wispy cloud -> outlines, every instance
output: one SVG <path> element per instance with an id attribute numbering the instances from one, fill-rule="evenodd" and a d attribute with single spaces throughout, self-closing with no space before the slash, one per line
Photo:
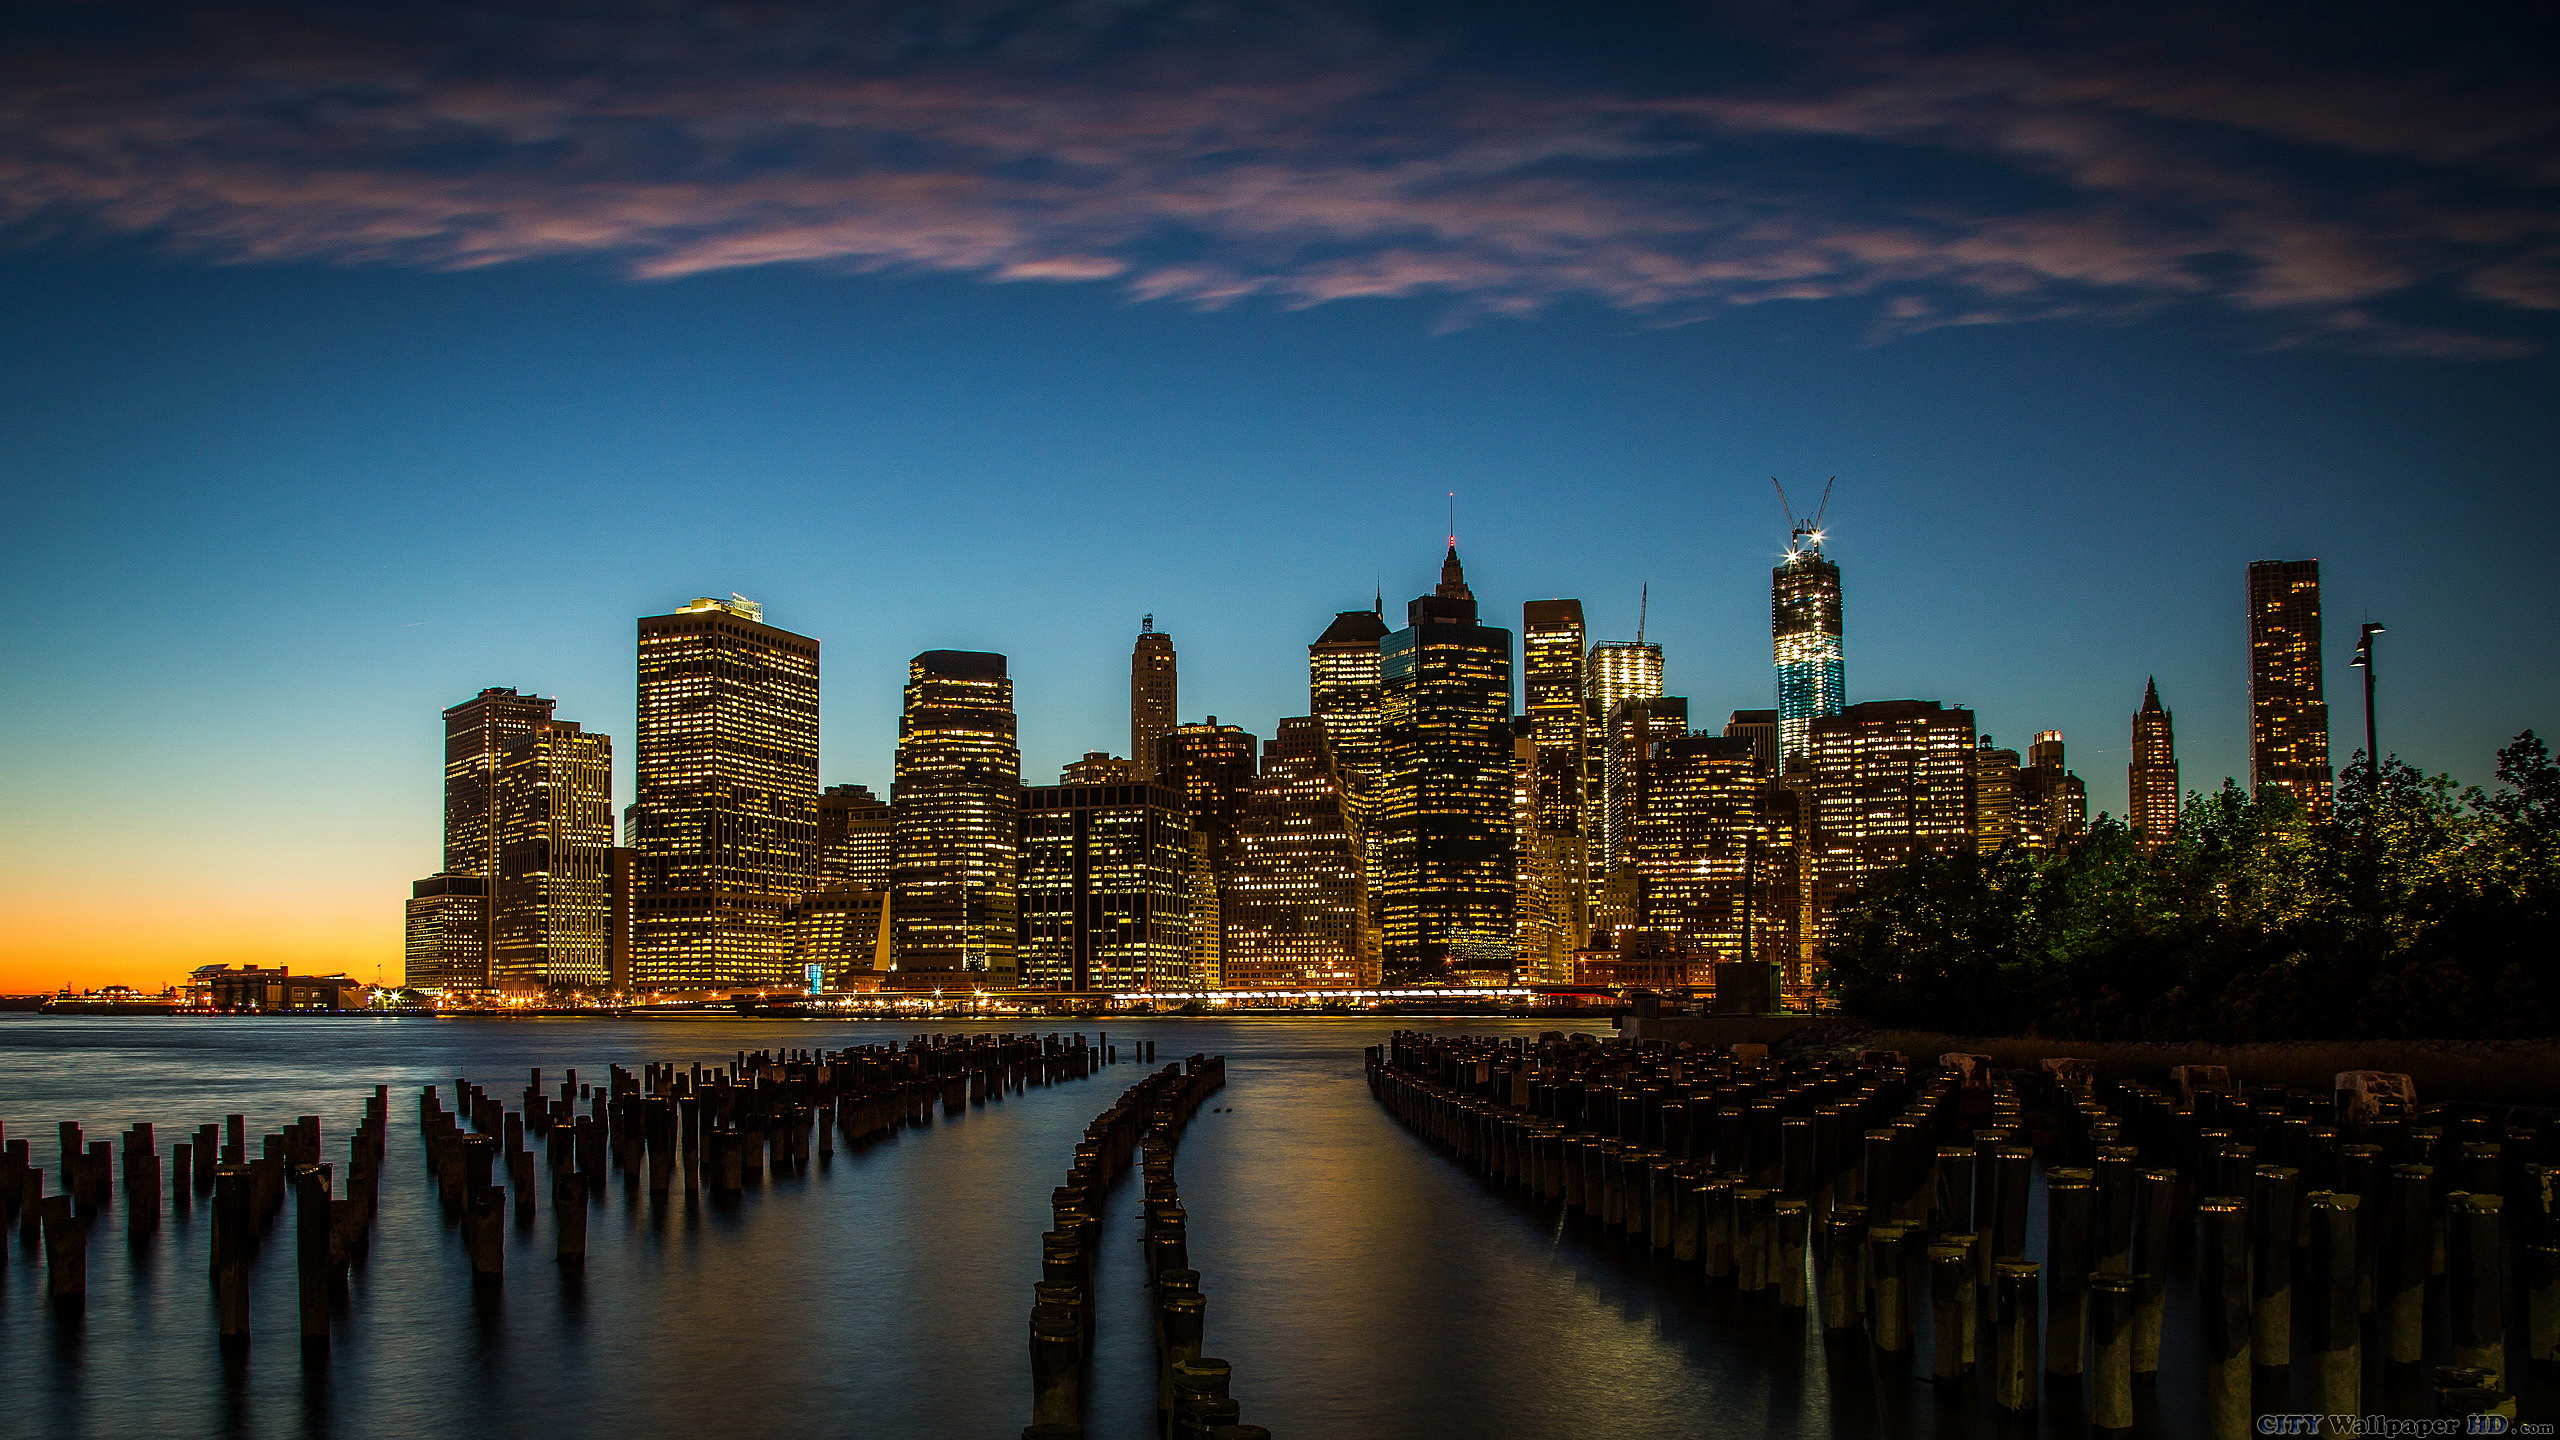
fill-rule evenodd
<path id="1" fill-rule="evenodd" d="M 1861 9 L 1799 36 L 1752 32 L 1742 80 L 1664 79 L 1661 66 L 1471 62 L 1447 29 L 1390 34 L 1349 11 L 1307 5 L 1240 22 L 1226 8 L 1178 3 L 829 5 L 775 1 L 567 13 L 466 3 L 421 11 L 92 7 L 80 24 L 23 17 L 0 71 L 0 215 L 31 243 L 82 231 L 144 236 L 211 260 L 465 267 L 597 256 L 644 280 L 783 264 L 1119 285 L 1136 298 L 1206 306 L 1442 296 L 1457 315 L 1519 315 L 1578 298 L 1673 322 L 1784 300 L 1859 300 L 1880 338 L 1951 324 L 2114 319 L 2194 305 L 2247 315 L 2263 341 L 2459 359 L 2529 351 L 2512 330 L 2560 304 L 2560 103 L 2455 70 L 2384 72 L 2314 56 L 2289 68 L 2112 35 L 1967 38 L 1969 32 Z"/>

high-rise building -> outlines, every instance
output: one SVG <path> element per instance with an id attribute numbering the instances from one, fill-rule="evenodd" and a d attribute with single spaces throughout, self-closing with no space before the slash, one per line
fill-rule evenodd
<path id="1" fill-rule="evenodd" d="M 1661 743 L 1688 735 L 1688 714 L 1686 698 L 1659 695 L 1622 699 L 1614 705 L 1606 724 L 1605 830 L 1601 865 L 1605 874 L 1633 864 L 1636 836 L 1644 809 L 1651 755 Z"/>
<path id="2" fill-rule="evenodd" d="M 1309 650 L 1310 714 L 1324 727 L 1339 769 L 1356 788 L 1366 792 L 1377 788 L 1380 763 L 1380 714 L 1379 645 L 1388 632 L 1379 611 L 1340 612 Z"/>
<path id="3" fill-rule="evenodd" d="M 929 650 L 911 660 L 901 720 L 892 793 L 893 857 L 891 878 L 894 974 L 887 983 L 907 989 L 951 985 L 1005 988 L 1014 982 L 1017 940 L 1018 818 L 1021 788 L 1013 692 L 1002 654 Z"/>
<path id="4" fill-rule="evenodd" d="M 1582 794 L 1591 717 L 1584 694 L 1586 638 L 1581 602 L 1571 599 L 1529 601 L 1523 606 L 1522 681 L 1529 735 L 1533 743 L 1536 829 L 1547 834 L 1578 834 L 1583 829 Z"/>
<path id="5" fill-rule="evenodd" d="M 1639 931 L 1673 937 L 1690 952 L 1728 962 L 1746 960 L 1790 966 L 1796 952 L 1795 797 L 1765 774 L 1751 738 L 1696 735 L 1661 739 L 1649 760 L 1631 860 L 1639 878 Z"/>
<path id="6" fill-rule="evenodd" d="M 610 979 L 611 905 L 610 869 L 615 830 L 611 791 L 612 763 L 610 739 L 569 722 L 545 719 L 503 750 L 493 784 L 499 844 L 491 907 L 493 988 L 516 994 L 605 989 Z"/>
<path id="7" fill-rule="evenodd" d="M 1380 642 L 1383 768 L 1378 821 L 1378 889 L 1384 965 L 1392 977 L 1511 971 L 1517 954 L 1513 919 L 1514 847 L 1510 632 L 1482 625 L 1453 542 L 1445 558 L 1439 586 L 1409 605 L 1407 626 Z"/>
<path id="8" fill-rule="evenodd" d="M 1223 904 L 1235 870 L 1237 827 L 1255 780 L 1259 738 L 1212 715 L 1202 722 L 1177 725 L 1159 740 L 1155 768 L 1158 783 L 1176 795 L 1193 828 L 1191 968 L 1205 985 L 1223 973 Z"/>
<path id="9" fill-rule="evenodd" d="M 1523 715 L 1513 741 L 1515 858 L 1514 909 L 1520 973 L 1526 977 L 1558 983 L 1571 982 L 1575 955 L 1588 940 L 1588 862 L 1579 828 L 1579 805 L 1572 806 L 1574 830 L 1558 833 L 1544 829 L 1540 801 L 1553 793 L 1541 782 L 1552 777 L 1542 774 L 1542 748 L 1531 731 L 1532 722 Z"/>
<path id="10" fill-rule="evenodd" d="M 1764 774 L 1774 777 L 1779 773 L 1778 759 L 1779 729 L 1777 712 L 1773 709 L 1732 710 L 1722 733 L 1724 737 L 1748 740 L 1753 748 L 1753 753 Z"/>
<path id="11" fill-rule="evenodd" d="M 2331 798 L 2332 776 L 2323 672 L 2319 561 L 2255 561 L 2248 567 L 2252 787 L 2289 793 L 2312 815 L 2326 814 Z"/>
<path id="12" fill-rule="evenodd" d="M 2156 850 L 2169 843 L 2177 828 L 2181 803 L 2180 781 L 2170 712 L 2161 705 L 2155 679 L 2147 681 L 2144 702 L 2131 721 L 2131 762 L 2128 767 L 2128 819 L 2139 843 L 2145 850 Z"/>
<path id="13" fill-rule="evenodd" d="M 2016 750 L 1997 747 L 1991 734 L 1977 735 L 1972 772 L 1974 831 L 1977 849 L 1983 854 L 1993 854 L 2022 842 L 2020 789 L 2023 763 Z"/>
<path id="14" fill-rule="evenodd" d="M 819 641 L 765 623 L 761 606 L 734 594 L 727 599 L 697 598 L 671 613 L 638 620 L 638 728 L 630 842 L 636 853 L 633 985 L 648 992 L 793 985 L 789 913 L 808 888 L 815 844 L 819 717 Z"/>
<path id="15" fill-rule="evenodd" d="M 1152 991 L 1185 989 L 1190 983 L 1192 856 L 1191 827 L 1176 794 L 1159 786 L 1139 783 L 1025 787 L 1019 817 L 1019 967 L 1022 984 L 1065 991 Z"/>
<path id="16" fill-rule="evenodd" d="M 405 910 L 405 984 L 411 987 L 453 991 L 475 991 L 487 986 L 489 919 L 489 881 L 483 876 L 446 872 L 416 880 Z"/>
<path id="17" fill-rule="evenodd" d="M 1584 687 L 1586 723 L 1583 832 L 1588 842 L 1589 866 L 1596 882 L 1608 875 L 1611 862 L 1609 845 L 1611 722 L 1620 705 L 1629 700 L 1650 700 L 1664 693 L 1664 661 L 1659 644 L 1640 642 L 1602 642 L 1593 646 L 1586 659 Z"/>
<path id="18" fill-rule="evenodd" d="M 1845 702 L 1843 605 L 1840 570 L 1822 552 L 1822 532 L 1800 527 L 1786 555 L 1772 572 L 1772 615 L 1773 661 L 1776 669 L 1780 768 L 1789 768 L 1809 753 L 1811 723 L 1840 713 Z"/>
<path id="19" fill-rule="evenodd" d="M 1152 613 L 1142 619 L 1142 630 L 1134 644 L 1131 663 L 1130 694 L 1130 756 L 1138 768 L 1140 780 L 1153 778 L 1159 740 L 1175 726 L 1178 709 L 1177 656 L 1170 635 L 1154 629 Z"/>
<path id="20" fill-rule="evenodd" d="M 1813 801 L 1807 863 L 1816 929 L 1827 935 L 1837 904 L 1872 875 L 1920 855 L 1963 850 L 1977 846 L 1973 799 L 1976 742 L 1973 712 L 1932 701 L 1891 700 L 1845 706 L 1835 715 L 1813 719 L 1807 727 Z"/>
<path id="21" fill-rule="evenodd" d="M 443 712 L 445 739 L 444 780 L 444 875 L 476 876 L 483 880 L 481 915 L 491 919 L 490 901 L 497 880 L 502 837 L 498 811 L 497 776 L 506 753 L 553 716 L 555 700 L 521 693 L 510 687 L 491 687 Z M 479 939 L 479 958 L 467 975 L 450 963 L 438 965 L 439 987 L 478 990 L 491 984 L 495 929 L 484 928 Z M 452 926 L 464 923 L 458 909 L 448 909 L 440 923 Z M 437 942 L 444 947 L 465 946 L 459 935 L 446 935 Z"/>
<path id="22" fill-rule="evenodd" d="M 1142 766 L 1139 761 L 1099 751 L 1089 751 L 1076 761 L 1070 762 L 1061 768 L 1060 783 L 1066 785 L 1119 785 L 1144 783 Z"/>
<path id="23" fill-rule="evenodd" d="M 894 827 L 889 804 L 860 783 L 828 786 L 817 799 L 817 859 L 811 888 L 819 891 L 848 888 L 877 891 L 888 887 L 894 851 Z"/>
<path id="24" fill-rule="evenodd" d="M 2019 799 L 2022 829 L 2032 847 L 2050 850 L 2075 845 L 2087 829 L 2087 796 L 2084 782 L 2067 768 L 2064 735 L 2056 729 L 2036 732 L 2020 775 Z"/>
<path id="25" fill-rule="evenodd" d="M 1280 720 L 1237 824 L 1232 875 L 1223 893 L 1222 984 L 1231 989 L 1340 988 L 1375 986 L 1380 979 L 1380 953 L 1369 902 L 1367 864 L 1361 834 L 1361 802 L 1337 763 L 1325 727 L 1312 716 Z"/>

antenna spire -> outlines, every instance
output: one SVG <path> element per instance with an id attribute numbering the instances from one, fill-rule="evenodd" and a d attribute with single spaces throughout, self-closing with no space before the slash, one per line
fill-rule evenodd
<path id="1" fill-rule="evenodd" d="M 1142 615 L 1142 633 L 1152 633 L 1154 628 L 1152 612 Z"/>
<path id="2" fill-rule="evenodd" d="M 1649 582 L 1643 582 L 1640 586 L 1639 622 L 1636 631 L 1636 643 L 1643 644 L 1649 605 Z"/>

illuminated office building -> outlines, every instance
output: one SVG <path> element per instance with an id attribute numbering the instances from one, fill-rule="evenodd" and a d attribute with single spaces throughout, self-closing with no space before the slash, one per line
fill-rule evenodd
<path id="1" fill-rule="evenodd" d="M 1337 762 L 1322 723 L 1311 716 L 1281 719 L 1237 823 L 1232 873 L 1223 893 L 1222 983 L 1229 988 L 1256 989 L 1373 987 L 1380 982 L 1380 954 L 1369 901 L 1359 802 Z"/>
<path id="2" fill-rule="evenodd" d="M 2131 730 L 2131 762 L 2128 767 L 2128 820 L 2141 847 L 2154 851 L 2169 843 L 2178 826 L 2181 802 L 2180 779 L 2170 712 L 2161 705 L 2155 680 L 2147 681 L 2143 706 L 2133 715 Z"/>
<path id="3" fill-rule="evenodd" d="M 494 794 L 499 844 L 491 907 L 493 988 L 517 994 L 604 989 L 610 977 L 611 855 L 615 840 L 611 789 L 612 763 L 610 739 L 569 722 L 544 720 L 505 749 L 495 774 Z"/>
<path id="4" fill-rule="evenodd" d="M 817 799 L 817 857 L 812 888 L 816 890 L 843 889 L 884 890 L 888 885 L 894 850 L 894 827 L 889 804 L 862 784 L 841 784 L 827 787 Z"/>
<path id="5" fill-rule="evenodd" d="M 1687 699 L 1657 695 L 1646 697 L 1631 697 L 1617 701 L 1607 719 L 1604 742 L 1606 754 L 1605 805 L 1602 868 L 1607 874 L 1633 863 L 1636 832 L 1642 816 L 1651 754 L 1660 743 L 1688 735 Z"/>
<path id="6" fill-rule="evenodd" d="M 1872 875 L 1923 854 L 1940 854 L 1977 847 L 1973 799 L 1976 741 L 1973 712 L 1932 701 L 1892 700 L 1844 706 L 1838 714 L 1812 720 L 1808 727 L 1812 821 L 1806 843 L 1815 925 L 1826 935 L 1839 902 Z"/>
<path id="7" fill-rule="evenodd" d="M 1639 882 L 1639 930 L 1672 937 L 1690 952 L 1724 961 L 1748 960 L 1789 965 L 1796 952 L 1795 797 L 1765 774 L 1751 738 L 1700 736 L 1667 737 L 1656 744 L 1647 766 L 1641 814 L 1636 826 L 1632 860 Z"/>
<path id="8" fill-rule="evenodd" d="M 2321 647 L 2322 631 L 2318 560 L 2253 562 L 2248 569 L 2252 787 L 2289 793 L 2313 816 L 2327 813 L 2332 781 Z"/>
<path id="9" fill-rule="evenodd" d="M 1581 604 L 1577 599 L 1529 601 L 1523 606 L 1522 681 L 1529 732 L 1535 748 L 1536 829 L 1547 834 L 1579 834 L 1583 829 L 1583 789 L 1591 716 L 1584 692 L 1586 636 Z"/>
<path id="10" fill-rule="evenodd" d="M 2016 750 L 1997 747 L 1989 733 L 1977 736 L 1972 777 L 1975 845 L 1982 854 L 1993 854 L 2022 842 L 2021 797 L 2023 761 Z"/>
<path id="11" fill-rule="evenodd" d="M 1383 760 L 1378 820 L 1378 891 L 1384 965 L 1391 978 L 1511 970 L 1517 952 L 1513 921 L 1514 847 L 1510 632 L 1481 624 L 1454 544 L 1450 545 L 1436 590 L 1410 603 L 1407 626 L 1380 642 Z"/>
<path id="12" fill-rule="evenodd" d="M 2075 843 L 2087 832 L 2087 801 L 2085 783 L 2067 768 L 2064 735 L 2056 729 L 2036 732 L 2019 777 L 2019 807 L 2022 830 L 2031 846 L 2040 849 L 2060 849 Z"/>
<path id="13" fill-rule="evenodd" d="M 443 873 L 416 880 L 405 908 L 405 984 L 411 987 L 444 990 L 479 990 L 487 985 L 489 921 L 489 880 L 479 875 Z"/>
<path id="14" fill-rule="evenodd" d="M 1519 967 L 1524 977 L 1559 983 L 1571 982 L 1575 955 L 1588 938 L 1587 859 L 1579 829 L 1579 804 L 1570 807 L 1572 830 L 1560 833 L 1542 827 L 1555 813 L 1541 810 L 1541 801 L 1552 796 L 1542 763 L 1554 758 L 1530 731 L 1526 717 L 1514 738 L 1515 922 Z"/>
<path id="15" fill-rule="evenodd" d="M 1191 965 L 1196 976 L 1213 978 L 1223 973 L 1223 907 L 1234 869 L 1237 827 L 1255 781 L 1259 738 L 1237 726 L 1222 724 L 1213 714 L 1204 721 L 1178 725 L 1159 739 L 1155 770 L 1158 784 L 1175 793 L 1192 826 L 1193 842 Z"/>
<path id="16" fill-rule="evenodd" d="M 1589 862 L 1595 878 L 1607 875 L 1610 864 L 1609 817 L 1610 722 L 1620 705 L 1629 700 L 1651 700 L 1664 694 L 1664 662 L 1660 645 L 1647 642 L 1603 642 L 1592 647 L 1586 659 L 1584 689 L 1586 726 L 1583 830 L 1588 842 Z"/>
<path id="17" fill-rule="evenodd" d="M 761 605 L 734 595 L 726 599 L 697 598 L 671 613 L 638 620 L 638 719 L 635 802 L 629 811 L 636 867 L 633 924 L 633 985 L 647 992 L 795 985 L 788 914 L 808 888 L 815 847 L 819 712 L 819 641 L 765 623 Z"/>
<path id="18" fill-rule="evenodd" d="M 1177 657 L 1170 635 L 1155 630 L 1151 613 L 1142 620 L 1142 631 L 1133 645 L 1130 685 L 1130 756 L 1138 769 L 1140 780 L 1152 779 L 1160 739 L 1176 725 L 1178 698 Z"/>
<path id="19" fill-rule="evenodd" d="M 490 687 L 466 702 L 444 709 L 444 875 L 478 876 L 484 883 L 481 911 L 484 921 L 490 918 L 489 900 L 498 876 L 502 836 L 497 807 L 498 770 L 507 752 L 553 716 L 554 699 L 522 694 L 511 687 Z M 449 960 L 435 964 L 441 987 L 477 989 L 490 985 L 495 931 L 485 925 L 479 936 L 479 959 L 467 968 Z M 439 947 L 468 947 L 463 940 L 451 934 L 439 938 Z M 465 923 L 458 910 L 446 914 L 440 923 L 455 926 Z"/>
<path id="20" fill-rule="evenodd" d="M 1780 765 L 1782 770 L 1808 754 L 1812 722 L 1839 713 L 1845 703 L 1843 606 L 1840 570 L 1823 555 L 1821 532 L 1800 528 L 1787 554 L 1772 574 L 1773 662 L 1776 670 Z"/>
<path id="21" fill-rule="evenodd" d="M 1009 987 L 1016 981 L 1018 817 L 1021 783 L 1013 694 L 1004 655 L 936 650 L 913 658 L 904 695 L 892 793 L 892 919 L 895 972 L 887 983 L 904 988 Z"/>
<path id="22" fill-rule="evenodd" d="M 1138 761 L 1099 751 L 1091 751 L 1062 767 L 1059 783 L 1069 785 L 1112 785 L 1144 783 L 1143 768 Z"/>
<path id="23" fill-rule="evenodd" d="M 1779 772 L 1778 759 L 1779 729 L 1777 712 L 1773 709 L 1732 710 L 1722 733 L 1726 738 L 1746 739 L 1752 746 L 1754 757 L 1764 773 L 1774 778 Z"/>
<path id="24" fill-rule="evenodd" d="M 1388 631 L 1378 610 L 1340 612 L 1309 650 L 1310 714 L 1323 726 L 1341 772 L 1362 792 L 1375 790 L 1380 775 L 1380 711 L 1379 646 Z"/>
<path id="25" fill-rule="evenodd" d="M 873 989 L 885 978 L 889 954 L 888 891 L 880 888 L 845 886 L 821 889 L 805 897 L 792 911 L 793 971 L 811 993 Z"/>
<path id="26" fill-rule="evenodd" d="M 1019 971 L 1023 985 L 1057 990 L 1122 992 L 1187 989 L 1190 984 L 1192 857 L 1191 825 L 1175 793 L 1154 784 L 1026 786 L 1019 811 Z"/>

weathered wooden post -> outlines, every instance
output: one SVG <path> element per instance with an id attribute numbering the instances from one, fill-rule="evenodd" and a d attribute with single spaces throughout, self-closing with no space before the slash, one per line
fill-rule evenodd
<path id="1" fill-rule="evenodd" d="M 48 1296 L 59 1308 L 76 1309 L 85 1304 L 87 1285 L 86 1226 L 77 1214 L 72 1197 L 58 1194 L 44 1198 L 41 1207 L 41 1227 L 46 1266 Z"/>
<path id="2" fill-rule="evenodd" d="M 2205 1375 L 2205 1417 L 2210 1440 L 2240 1440 L 2252 1433 L 2255 1408 L 2253 1401 L 2249 1215 L 2244 1201 L 2233 1197 L 2209 1197 L 2200 1202 L 2197 1214 L 2197 1262 L 2198 1304 Z"/>
<path id="3" fill-rule="evenodd" d="M 2253 1226 L 2253 1363 L 2260 1368 L 2286 1368 L 2290 1364 L 2295 1187 L 2296 1170 L 2282 1166 L 2260 1166 L 2254 1173 L 2249 1207 Z"/>
<path id="4" fill-rule="evenodd" d="M 2047 1261 L 2050 1284 L 2045 1362 L 2048 1375 L 2073 1378 L 2083 1373 L 2087 1330 L 2088 1286 L 2093 1267 L 2090 1250 L 2093 1189 L 2089 1170 L 2062 1166 L 2047 1170 Z"/>
<path id="5" fill-rule="evenodd" d="M 2179 1173 L 2173 1170 L 2145 1170 L 2136 1175 L 2132 1268 L 2137 1280 L 2133 1359 L 2135 1376 L 2154 1376 L 2160 1371 L 2160 1354 L 2165 1318 L 2168 1273 L 2179 1184 Z"/>
<path id="6" fill-rule="evenodd" d="M 245 1164 L 218 1167 L 214 1200 L 214 1225 L 210 1251 L 220 1339 L 227 1349 L 245 1348 L 249 1338 L 249 1270 L 253 1179 Z"/>
<path id="7" fill-rule="evenodd" d="M 1942 1383 L 1960 1381 L 1972 1368 L 1973 1305 L 1978 1293 L 1969 1246 L 1942 1240 L 1931 1244 L 1928 1250 L 1933 1340 L 1931 1378 Z"/>
<path id="8" fill-rule="evenodd" d="M 2305 1296 L 2321 1411 L 2338 1415 L 2361 1414 L 2361 1354 L 2357 1270 L 2357 1213 L 2360 1202 L 2356 1196 L 2323 1191 L 2307 1196 L 2312 1231 Z"/>
<path id="9" fill-rule="evenodd" d="M 1809 1203 L 1802 1199 L 1777 1200 L 1771 1208 L 1772 1226 L 1775 1232 L 1773 1249 L 1779 1305 L 1783 1308 L 1799 1311 L 1807 1304 L 1807 1229 L 1809 1222 Z"/>
<path id="10" fill-rule="evenodd" d="M 2387 1232 L 2378 1253 L 2380 1295 L 2377 1304 L 2386 1360 L 2394 1366 L 2416 1366 L 2422 1360 L 2427 1286 L 2433 1269 L 2434 1238 L 2437 1232 L 2432 1193 L 2433 1171 L 2428 1165 L 2393 1165 L 2387 1185 Z"/>
<path id="11" fill-rule="evenodd" d="M 555 1177 L 554 1191 L 555 1258 L 564 1270 L 575 1272 L 582 1268 L 585 1256 L 588 1218 L 587 1175 L 572 1172 Z"/>
<path id="12" fill-rule="evenodd" d="M 2003 1411 L 2018 1415 L 2036 1410 L 2042 1373 L 2039 1282 L 2040 1268 L 2036 1262 L 2004 1259 L 1996 1264 L 1994 1296 L 1995 1400 Z"/>
<path id="13" fill-rule="evenodd" d="M 1077 1317 L 1064 1306 L 1042 1302 L 1033 1306 L 1030 1319 L 1030 1342 L 1034 1424 L 1081 1427 L 1083 1343 Z"/>
<path id="14" fill-rule="evenodd" d="M 2449 1310 L 2452 1324 L 2454 1363 L 2488 1372 L 2493 1385 L 2503 1383 L 2506 1366 L 2503 1224 L 2503 1198 L 2497 1194 L 2457 1193 L 2449 1198 L 2447 1258 Z"/>
<path id="15" fill-rule="evenodd" d="M 2089 1279 L 2092 1386 L 2090 1402 L 2091 1424 L 2101 1430 L 2126 1430 L 2133 1426 L 2132 1375 L 2134 1280 L 2130 1274 L 2116 1271 L 2099 1271 Z"/>
<path id="16" fill-rule="evenodd" d="M 325 1354 L 329 1346 L 328 1299 L 332 1275 L 330 1260 L 331 1218 L 329 1177 L 324 1167 L 308 1163 L 294 1167 L 293 1181 L 295 1201 L 298 1322 L 302 1346 L 306 1355 Z"/>

